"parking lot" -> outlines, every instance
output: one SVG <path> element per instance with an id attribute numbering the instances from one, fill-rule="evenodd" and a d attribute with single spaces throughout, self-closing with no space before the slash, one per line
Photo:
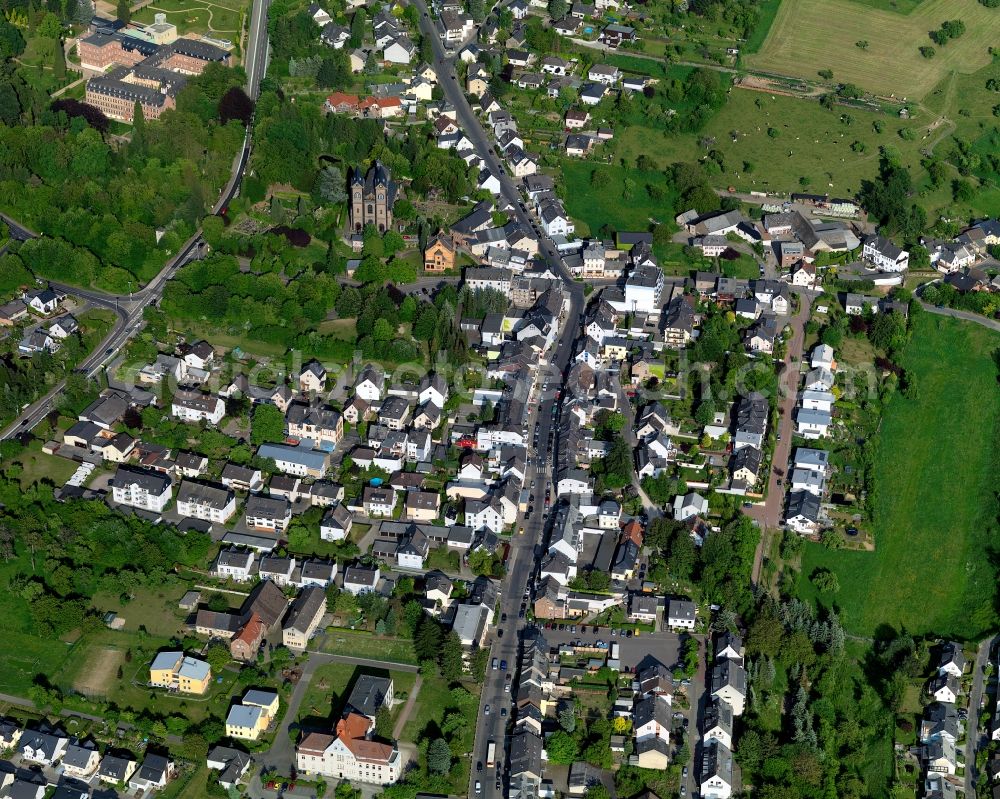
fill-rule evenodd
<path id="1" fill-rule="evenodd" d="M 623 669 L 633 670 L 641 664 L 646 666 L 650 656 L 671 669 L 678 661 L 680 653 L 680 636 L 672 632 L 643 633 L 630 638 L 619 635 L 612 637 L 610 628 L 601 627 L 598 632 L 594 634 L 592 625 L 585 625 L 587 632 L 582 632 L 583 625 L 576 624 L 576 633 L 571 632 L 572 621 L 566 625 L 566 630 L 543 629 L 542 634 L 551 647 L 557 647 L 575 641 L 580 641 L 584 646 L 593 645 L 600 641 L 609 645 L 613 643 L 619 643 L 619 658 Z"/>

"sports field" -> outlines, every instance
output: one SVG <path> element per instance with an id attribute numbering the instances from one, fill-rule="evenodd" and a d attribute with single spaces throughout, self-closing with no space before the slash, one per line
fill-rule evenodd
<path id="1" fill-rule="evenodd" d="M 996 627 L 999 564 L 996 479 L 1000 469 L 1000 404 L 997 361 L 1000 335 L 979 325 L 924 313 L 902 358 L 902 365 L 916 377 L 917 393 L 911 400 L 897 393 L 888 403 L 878 438 L 873 474 L 875 553 L 832 551 L 811 543 L 803 553 L 799 594 L 836 605 L 849 632 L 869 636 L 884 624 L 916 634 L 930 633 L 973 639 Z M 816 568 L 829 568 L 837 573 L 841 588 L 838 593 L 818 596 L 808 578 Z"/>
<path id="2" fill-rule="evenodd" d="M 990 63 L 989 46 L 996 46 L 1000 27 L 1000 10 L 987 8 L 975 0 L 926 0 L 908 14 L 868 6 L 854 0 L 783 0 L 760 52 L 746 56 L 747 65 L 752 68 L 816 80 L 820 70 L 832 69 L 835 81 L 852 83 L 876 93 L 919 100 L 951 72 L 971 73 Z M 942 47 L 934 45 L 937 54 L 931 59 L 924 58 L 917 48 L 933 44 L 927 35 L 947 20 L 962 20 L 966 26 L 965 34 Z M 869 42 L 866 50 L 855 46 L 860 40 Z"/>

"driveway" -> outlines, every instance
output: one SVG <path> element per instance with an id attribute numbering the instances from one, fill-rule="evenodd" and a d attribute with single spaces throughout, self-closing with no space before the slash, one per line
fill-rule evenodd
<path id="1" fill-rule="evenodd" d="M 778 484 L 779 478 L 784 481 L 790 457 L 794 426 L 794 415 L 800 379 L 800 366 L 803 356 L 806 323 L 808 322 L 812 298 L 810 294 L 801 291 L 796 293 L 800 301 L 800 311 L 789 321 L 792 331 L 792 336 L 788 343 L 783 370 L 779 380 L 779 402 L 778 433 L 780 440 L 776 441 L 768 481 L 768 491 L 765 503 L 756 505 L 744 512 L 759 523 L 762 529 L 761 539 L 756 552 L 752 574 L 752 582 L 756 585 L 759 581 L 768 540 L 767 531 L 781 527 L 784 507 L 784 486 Z M 774 472 L 777 468 L 783 473 L 781 478 Z"/>

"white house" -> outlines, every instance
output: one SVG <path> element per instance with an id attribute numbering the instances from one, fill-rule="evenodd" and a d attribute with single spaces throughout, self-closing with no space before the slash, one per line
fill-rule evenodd
<path id="1" fill-rule="evenodd" d="M 795 491 L 789 494 L 788 507 L 785 522 L 789 528 L 801 534 L 813 534 L 818 530 L 819 524 L 820 502 L 819 497 L 809 491 Z"/>
<path id="2" fill-rule="evenodd" d="M 612 86 L 616 84 L 620 78 L 620 70 L 616 67 L 604 64 L 595 64 L 588 70 L 588 79 L 595 82 L 608 86 Z"/>
<path id="3" fill-rule="evenodd" d="M 380 569 L 357 566 L 352 566 L 345 570 L 343 578 L 343 589 L 356 596 L 363 593 L 367 593 L 375 591 L 380 578 Z"/>
<path id="4" fill-rule="evenodd" d="M 344 540 L 349 534 L 353 524 L 353 517 L 350 511 L 342 504 L 338 502 L 327 510 L 321 521 L 320 528 L 320 536 L 323 541 L 335 541 Z"/>
<path id="5" fill-rule="evenodd" d="M 131 467 L 119 466 L 111 483 L 113 500 L 117 503 L 156 513 L 162 512 L 170 501 L 172 496 L 172 483 L 168 476 L 159 472 Z"/>
<path id="6" fill-rule="evenodd" d="M 503 531 L 504 521 L 503 508 L 498 500 L 489 499 L 489 501 L 473 500 L 465 500 L 465 525 L 476 531 L 486 529 L 498 534 Z"/>
<path id="7" fill-rule="evenodd" d="M 686 495 L 676 497 L 673 506 L 673 510 L 674 518 L 680 521 L 683 521 L 693 516 L 703 516 L 707 514 L 708 510 L 708 500 L 696 492 L 692 492 Z"/>
<path id="8" fill-rule="evenodd" d="M 416 52 L 416 48 L 412 41 L 406 36 L 401 36 L 384 47 L 383 52 L 383 60 L 390 63 L 401 64 L 409 64 L 413 56 Z"/>
<path id="9" fill-rule="evenodd" d="M 255 552 L 251 549 L 246 550 L 231 547 L 220 550 L 212 574 L 220 579 L 231 579 L 237 582 L 248 582 L 254 575 L 254 566 Z"/>
<path id="10" fill-rule="evenodd" d="M 355 386 L 355 395 L 369 403 L 377 402 L 381 401 L 383 395 L 385 383 L 385 378 L 384 374 L 379 367 L 372 365 L 368 365 L 361 372 Z"/>
<path id="11" fill-rule="evenodd" d="M 179 488 L 177 499 L 177 511 L 183 517 L 200 519 L 220 524 L 224 523 L 235 513 L 236 507 L 235 495 L 233 491 L 224 487 L 201 483 L 197 483 L 189 480 L 183 480 Z"/>
<path id="12" fill-rule="evenodd" d="M 694 630 L 696 619 L 696 605 L 689 600 L 671 598 L 667 604 L 667 626 L 673 630 Z"/>
<path id="13" fill-rule="evenodd" d="M 874 266 L 877 270 L 885 272 L 900 272 L 908 269 L 909 252 L 896 246 L 893 242 L 882 236 L 872 236 L 864 241 L 862 255 L 863 260 Z"/>
<path id="14" fill-rule="evenodd" d="M 542 207 L 540 214 L 541 224 L 548 237 L 559 236 L 567 236 L 575 232 L 575 226 L 564 209 L 560 202 L 551 202 Z"/>
<path id="15" fill-rule="evenodd" d="M 832 416 L 828 410 L 814 410 L 802 406 L 796 414 L 796 433 L 807 439 L 814 439 L 827 436 L 832 422 Z M 821 395 L 827 392 L 809 392 L 814 395 Z"/>
<path id="16" fill-rule="evenodd" d="M 171 406 L 171 412 L 174 417 L 187 422 L 199 422 L 204 421 L 217 426 L 225 415 L 225 404 L 221 398 L 214 396 L 197 392 L 179 390 L 174 395 Z"/>
<path id="17" fill-rule="evenodd" d="M 832 346 L 820 343 L 816 345 L 813 349 L 810 355 L 810 367 L 814 369 L 820 368 L 832 371 L 835 367 L 835 352 Z"/>
<path id="18" fill-rule="evenodd" d="M 733 773 L 732 754 L 731 750 L 719 741 L 715 741 L 712 745 L 707 747 L 703 754 L 700 781 L 700 792 L 702 799 L 731 799 L 733 786 Z"/>

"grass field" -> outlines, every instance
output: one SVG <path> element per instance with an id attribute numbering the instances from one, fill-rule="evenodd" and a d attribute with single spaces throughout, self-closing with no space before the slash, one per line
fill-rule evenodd
<path id="1" fill-rule="evenodd" d="M 877 8 L 852 0 L 783 0 L 765 41 L 759 52 L 745 58 L 746 64 L 752 68 L 816 80 L 818 70 L 831 69 L 838 82 L 850 82 L 881 95 L 921 99 L 949 72 L 972 73 L 989 63 L 988 47 L 996 44 L 998 15 L 975 0 L 926 0 L 907 15 L 886 9 L 880 1 Z M 936 46 L 935 58 L 923 58 L 917 48 L 933 44 L 927 35 L 945 20 L 962 19 L 967 29 L 964 35 L 942 47 Z M 869 41 L 866 50 L 855 46 L 858 41 Z"/>
<path id="2" fill-rule="evenodd" d="M 997 400 L 997 368 L 994 358 L 1000 344 L 1000 335 L 975 324 L 924 314 L 916 323 L 914 334 L 902 357 L 902 365 L 916 377 L 917 397 L 909 400 L 896 393 L 887 405 L 875 455 L 873 513 L 876 552 L 866 553 L 827 550 L 818 545 L 808 545 L 803 554 L 799 593 L 828 603 L 830 595 L 818 597 L 808 578 L 817 567 L 829 568 L 838 574 L 841 590 L 832 597 L 849 632 L 871 636 L 883 623 L 916 634 L 930 633 L 973 639 L 996 626 L 997 519 L 996 478 L 1000 448 L 1000 404 Z"/>
<path id="3" fill-rule="evenodd" d="M 643 172 L 628 170 L 616 165 L 608 165 L 567 159 L 562 162 L 562 172 L 566 190 L 566 209 L 577 224 L 576 236 L 596 235 L 605 224 L 617 231 L 646 231 L 652 222 L 672 222 L 674 216 L 672 195 L 662 173 L 655 171 Z M 610 178 L 609 185 L 597 191 L 591 184 L 592 174 L 595 170 L 606 172 Z M 647 183 L 664 189 L 664 199 L 657 201 L 651 200 L 645 189 Z M 629 196 L 625 195 L 626 181 L 630 181 L 631 189 Z"/>
<path id="4" fill-rule="evenodd" d="M 35 440 L 19 455 L 16 463 L 20 464 L 22 468 L 19 478 L 22 487 L 27 488 L 37 482 L 44 480 L 50 481 L 57 486 L 63 485 L 76 470 L 77 464 L 65 458 L 46 454 L 41 451 L 43 441 Z"/>
<path id="5" fill-rule="evenodd" d="M 341 628 L 327 628 L 327 633 L 322 647 L 323 651 L 334 654 L 349 655 L 356 657 L 369 658 L 376 661 L 385 661 L 417 665 L 417 661 L 411 641 L 401 638 L 390 638 L 361 633 Z"/>
<path id="6" fill-rule="evenodd" d="M 764 44 L 776 17 L 782 0 L 764 0 L 758 6 L 759 16 L 757 24 L 746 41 L 742 48 L 743 55 L 757 53 Z"/>
<path id="7" fill-rule="evenodd" d="M 168 22 L 177 25 L 179 35 L 192 33 L 217 35 L 235 41 L 238 37 L 241 16 L 246 9 L 247 4 L 238 0 L 154 0 L 151 4 L 138 11 L 133 17 L 134 21 L 146 24 L 153 23 L 155 13 L 166 13 Z"/>

